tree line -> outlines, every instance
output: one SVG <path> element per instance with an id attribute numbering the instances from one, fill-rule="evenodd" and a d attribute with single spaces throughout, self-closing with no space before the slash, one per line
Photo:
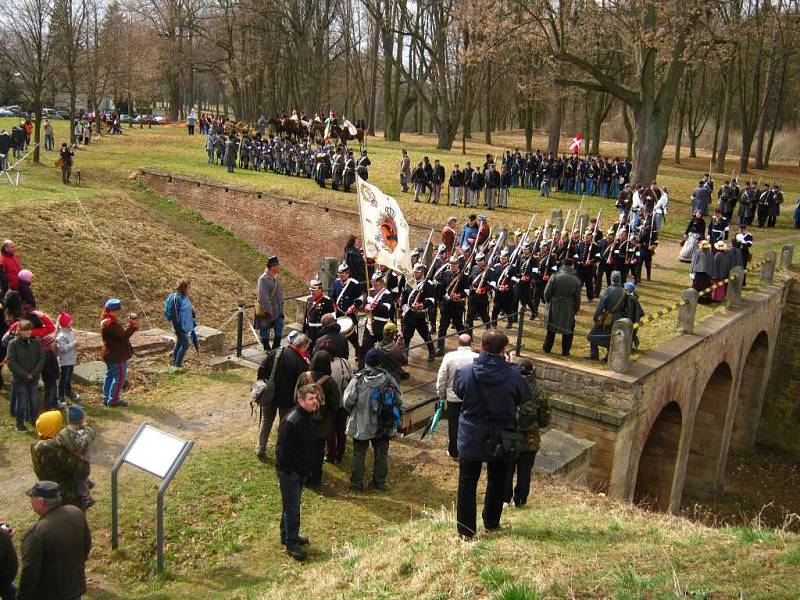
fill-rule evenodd
<path id="1" fill-rule="evenodd" d="M 480 131 L 487 144 L 496 130 L 524 129 L 528 151 L 536 128 L 548 131 L 548 152 L 558 152 L 563 132 L 584 131 L 586 152 L 599 153 L 602 129 L 613 116 L 621 119 L 636 182 L 654 179 L 666 144 L 672 141 L 678 163 L 685 144 L 694 157 L 700 136 L 712 139 L 712 162 L 723 172 L 733 136 L 741 136 L 739 172 L 768 167 L 776 136 L 781 130 L 798 127 L 798 0 L 511 0 L 504 2 L 465 0 L 131 0 L 104 5 L 98 0 L 10 0 L 0 39 L 0 96 L 18 95 L 36 113 L 56 91 L 69 94 L 73 115 L 78 94 L 86 94 L 92 107 L 107 95 L 130 113 L 137 106 L 165 106 L 170 119 L 185 118 L 192 107 L 249 121 L 299 110 L 310 116 L 330 110 L 364 121 L 370 136 L 380 129 L 387 140 L 398 140 L 402 131 L 434 132 L 440 149 L 451 149 Z"/>

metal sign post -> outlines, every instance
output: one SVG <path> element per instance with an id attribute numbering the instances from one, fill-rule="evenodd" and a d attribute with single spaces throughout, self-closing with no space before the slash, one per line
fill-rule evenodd
<path id="1" fill-rule="evenodd" d="M 117 549 L 119 540 L 118 531 L 118 472 L 124 463 L 130 464 L 163 480 L 157 491 L 157 519 L 156 523 L 157 541 L 157 571 L 163 571 L 164 565 L 163 547 L 164 539 L 163 514 L 165 492 L 193 446 L 194 442 L 181 439 L 153 427 L 143 422 L 128 443 L 114 465 L 111 476 L 112 530 L 112 548 Z"/>

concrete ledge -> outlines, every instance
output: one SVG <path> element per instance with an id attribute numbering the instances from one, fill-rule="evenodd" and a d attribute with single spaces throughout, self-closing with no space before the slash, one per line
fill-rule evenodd
<path id="1" fill-rule="evenodd" d="M 553 409 L 571 415 L 580 416 L 591 420 L 600 422 L 618 428 L 622 426 L 630 415 L 630 411 L 627 411 L 593 403 L 585 403 L 575 398 L 550 393 L 550 404 Z"/>
<path id="2" fill-rule="evenodd" d="M 105 362 L 101 361 L 93 361 L 76 365 L 73 377 L 76 382 L 85 385 L 102 385 L 107 368 Z"/>
<path id="3" fill-rule="evenodd" d="M 560 475 L 574 483 L 582 484 L 586 483 L 591 455 L 596 443 L 588 440 L 578 438 L 557 429 L 552 429 L 541 435 L 541 447 L 537 453 L 534 468 L 537 473 L 543 475 Z"/>

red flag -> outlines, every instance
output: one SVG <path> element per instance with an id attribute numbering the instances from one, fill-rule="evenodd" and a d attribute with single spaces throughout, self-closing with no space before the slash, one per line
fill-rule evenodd
<path id="1" fill-rule="evenodd" d="M 578 132 L 571 142 L 569 146 L 570 151 L 574 154 L 579 153 L 582 140 L 582 133 Z"/>
<path id="2" fill-rule="evenodd" d="M 574 154 L 579 153 L 582 140 L 582 133 L 578 132 L 576 136 L 573 139 L 569 146 L 569 150 Z"/>

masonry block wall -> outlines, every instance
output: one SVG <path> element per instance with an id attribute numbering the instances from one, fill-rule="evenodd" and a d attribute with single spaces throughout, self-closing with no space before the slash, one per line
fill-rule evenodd
<path id="1" fill-rule="evenodd" d="M 759 443 L 781 449 L 800 460 L 800 386 L 800 300 L 800 275 L 795 273 L 790 280 L 775 349 L 776 368 L 772 369 L 768 383 L 758 436 Z"/>
<path id="2" fill-rule="evenodd" d="M 265 254 L 279 255 L 283 267 L 294 275 L 307 280 L 316 275 L 321 257 L 329 256 L 341 259 L 348 235 L 360 235 L 360 222 L 353 193 L 353 210 L 304 201 L 272 196 L 265 193 L 141 169 L 138 179 L 157 193 L 199 213 L 207 220 L 227 228 Z M 418 240 L 424 244 L 431 228 L 411 223 L 411 242 Z M 355 279 L 363 280 L 363 274 L 354 274 Z"/>

